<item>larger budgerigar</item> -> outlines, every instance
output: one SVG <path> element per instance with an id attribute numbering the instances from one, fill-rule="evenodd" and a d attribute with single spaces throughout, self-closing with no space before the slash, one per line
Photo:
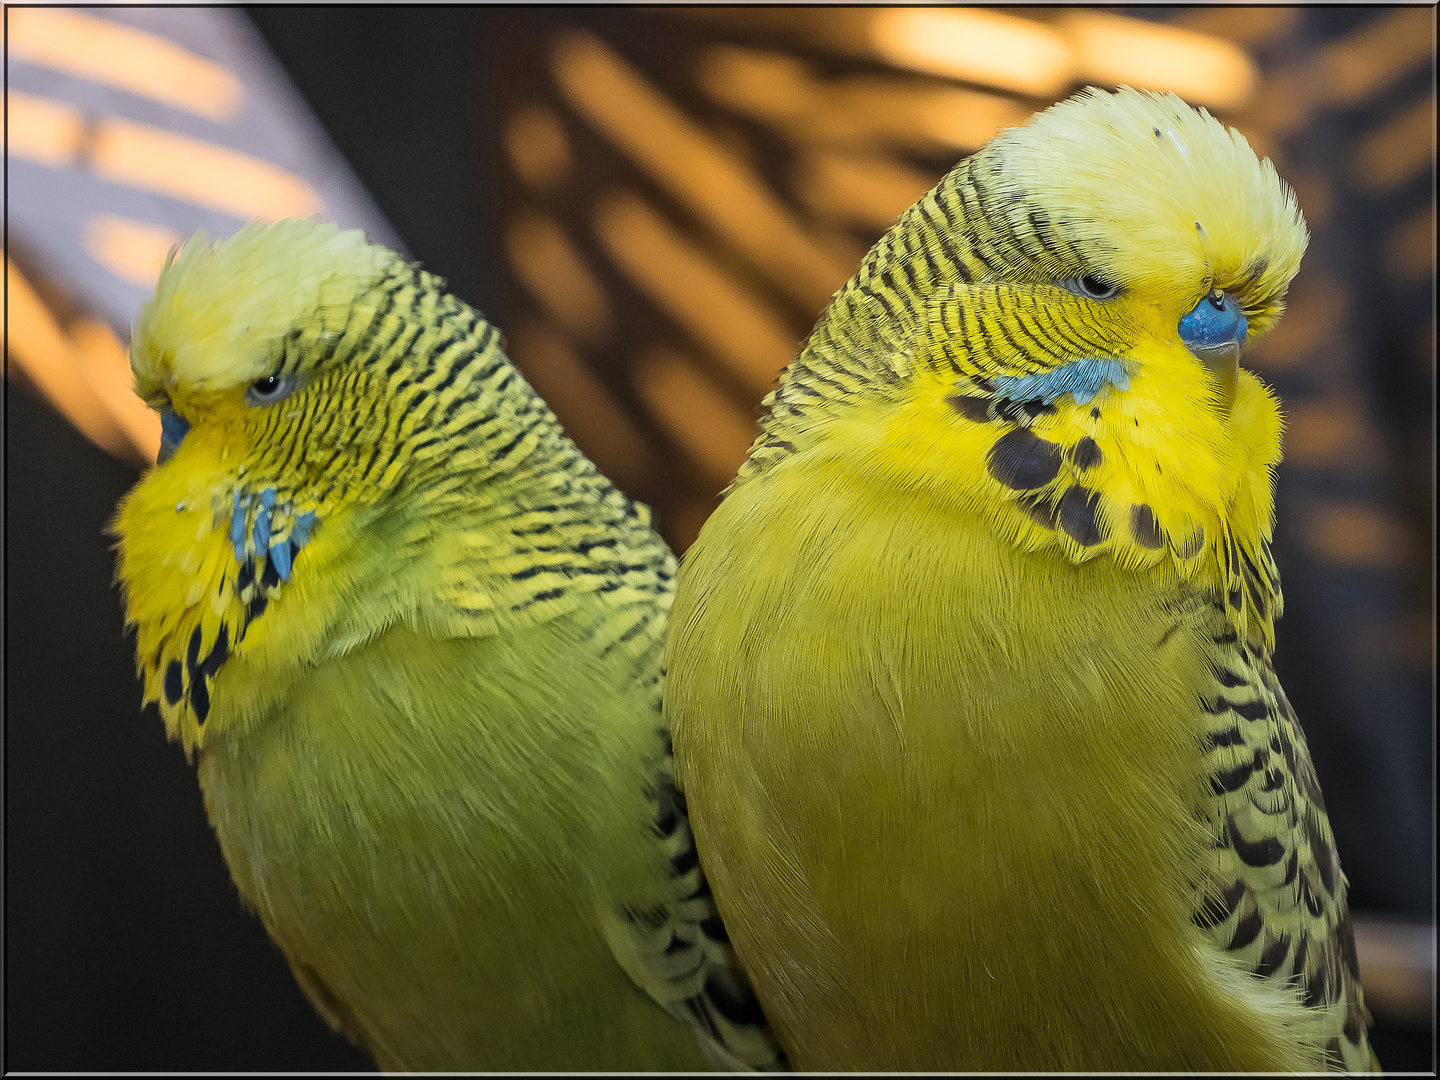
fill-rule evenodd
<path id="1" fill-rule="evenodd" d="M 243 900 L 258 913 L 316 1008 L 390 1070 L 705 1069 L 708 1064 L 783 1065 L 727 941 L 697 862 L 659 711 L 659 655 L 675 565 L 644 509 L 615 490 L 577 450 L 503 354 L 498 331 L 430 276 L 352 231 L 294 221 L 246 228 L 216 247 L 199 234 L 166 267 L 136 329 L 130 353 L 138 392 L 163 415 L 162 462 L 127 495 L 118 512 L 119 568 L 147 699 L 157 701 L 170 734 L 196 755 L 208 812 Z"/>
<path id="2" fill-rule="evenodd" d="M 735 944 L 792 1063 L 804 1069 L 1292 1070 L 1372 1066 L 1345 886 L 1306 742 L 1271 666 L 1281 596 L 1270 544 L 1281 422 L 1274 396 L 1237 362 L 1242 346 L 1274 325 L 1308 239 L 1293 194 L 1238 134 L 1172 96 L 1090 90 L 998 136 L 899 218 L 835 299 L 769 402 L 761 438 L 683 564 L 667 649 L 666 711 L 703 861 Z"/>

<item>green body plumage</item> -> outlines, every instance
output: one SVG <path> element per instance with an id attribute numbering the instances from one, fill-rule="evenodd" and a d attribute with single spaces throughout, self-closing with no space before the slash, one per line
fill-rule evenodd
<path id="1" fill-rule="evenodd" d="M 661 721 L 659 655 L 675 560 L 649 526 L 649 513 L 617 492 L 578 452 L 501 352 L 498 332 L 426 274 L 334 227 L 287 221 L 208 249 L 200 236 L 168 266 L 131 345 L 137 388 L 183 435 L 174 454 L 128 494 L 117 515 L 122 580 L 142 675 L 172 734 L 197 751 L 207 808 L 241 895 L 260 916 L 318 1010 L 391 1069 L 704 1069 L 710 1060 L 770 1067 L 782 1064 L 727 942 L 697 864 Z"/>
<path id="2" fill-rule="evenodd" d="M 737 948 L 789 1058 L 800 1069 L 1295 1071 L 1372 1066 L 1344 881 L 1304 739 L 1270 665 L 1281 593 L 1269 546 L 1281 420 L 1271 394 L 1236 362 L 1241 341 L 1273 326 L 1307 239 L 1293 196 L 1238 136 L 1176 97 L 1088 91 L 999 136 L 902 215 L 835 299 L 776 391 L 742 472 L 686 557 L 671 623 L 665 709 L 705 868 Z"/>

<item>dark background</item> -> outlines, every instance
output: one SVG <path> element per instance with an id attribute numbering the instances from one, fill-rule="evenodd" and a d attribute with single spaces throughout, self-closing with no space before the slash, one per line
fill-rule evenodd
<path id="1" fill-rule="evenodd" d="M 38 398 L 7 386 L 5 528 L 6 780 L 6 1070 L 354 1070 L 372 1066 L 342 1038 L 328 1032 L 301 994 L 257 920 L 242 910 L 206 820 L 194 774 L 152 710 L 141 713 L 129 638 L 124 637 L 105 523 L 136 474 L 83 439 Z M 412 254 L 504 327 L 515 295 L 498 254 L 504 185 L 498 154 L 498 49 L 524 26 L 525 13 L 445 8 L 416 9 L 252 8 L 258 27 Z M 1357 909 L 1432 917 L 1431 703 L 1428 665 L 1400 678 L 1347 667 L 1340 643 L 1372 595 L 1432 593 L 1433 570 L 1356 577 L 1315 563 L 1300 546 L 1277 546 L 1290 606 L 1280 629 L 1280 674 L 1308 729 Z M 1331 230 L 1319 231 L 1310 258 L 1337 267 L 1354 289 L 1349 335 L 1369 407 L 1397 434 L 1388 476 L 1408 514 L 1428 527 L 1433 504 L 1433 350 L 1427 380 L 1391 358 L 1412 343 L 1396 339 L 1410 309 L 1433 298 L 1386 288 L 1368 240 L 1384 227 L 1390 204 L 1357 196 Z M 1372 1035 L 1382 1065 L 1391 1070 L 1431 1067 L 1430 1029 L 1381 1026 Z M 1363 111 L 1324 115 L 1309 164 L 1324 170 L 1371 118 Z M 1312 10 L 1297 48 L 1345 32 L 1368 16 L 1358 9 Z M 1380 695 L 1384 723 L 1362 727 L 1335 704 Z M 626 14 L 569 13 L 600 26 L 623 49 Z M 1281 480 L 1282 522 L 1287 498 L 1328 482 L 1324 475 L 1298 474 Z"/>

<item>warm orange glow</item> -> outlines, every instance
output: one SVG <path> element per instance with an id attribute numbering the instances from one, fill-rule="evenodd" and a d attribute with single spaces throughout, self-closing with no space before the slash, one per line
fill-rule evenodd
<path id="1" fill-rule="evenodd" d="M 1333 564 L 1350 567 L 1399 569 L 1410 563 L 1415 553 L 1415 546 L 1404 525 L 1392 515 L 1367 503 L 1315 502 L 1305 506 L 1297 516 L 1302 524 L 1293 531 L 1318 558 Z"/>
<path id="2" fill-rule="evenodd" d="M 132 440 L 129 427 L 118 419 L 114 407 L 120 400 L 113 391 L 115 358 L 95 360 L 88 351 L 83 355 L 54 319 L 49 310 L 8 256 L 6 260 L 8 299 L 6 314 L 7 363 L 14 361 L 35 386 L 75 428 L 106 452 L 143 463 L 139 444 Z M 128 385 L 128 367 L 121 349 L 119 363 L 124 365 L 125 393 L 138 404 Z M 103 369 L 107 363 L 112 371 L 95 384 L 89 377 L 93 371 Z M 92 347 L 93 335 L 84 339 L 86 350 Z M 154 443 L 158 448 L 158 418 Z"/>
<path id="3" fill-rule="evenodd" d="M 317 214 L 324 208 L 317 193 L 301 178 L 269 162 L 229 148 L 120 118 L 109 118 L 100 125 L 92 142 L 90 158 L 93 171 L 100 178 L 155 192 L 238 217 L 271 220 Z"/>
<path id="4" fill-rule="evenodd" d="M 741 113 L 772 122 L 796 121 L 820 111 L 822 103 L 818 100 L 818 85 L 804 61 L 784 53 L 717 44 L 704 50 L 697 59 L 696 72 L 697 85 L 713 99 Z"/>
<path id="5" fill-rule="evenodd" d="M 80 318 L 70 328 L 69 335 L 77 368 L 90 385 L 103 399 L 112 417 L 126 433 L 141 461 L 146 464 L 153 462 L 158 454 L 160 437 L 160 417 L 135 394 L 127 350 L 108 326 L 96 320 Z"/>
<path id="6" fill-rule="evenodd" d="M 929 88 L 916 90 L 902 98 L 897 86 L 890 94 L 871 94 L 871 108 L 880 114 L 892 118 L 906 114 L 915 131 L 927 136 L 939 145 L 967 152 L 977 149 L 1002 129 L 1023 124 L 1032 113 L 1013 101 L 995 95 L 960 89 Z"/>
<path id="7" fill-rule="evenodd" d="M 1322 54 L 1322 74 L 1318 80 L 1327 99 L 1335 103 L 1355 104 L 1386 88 L 1435 53 L 1435 11 L 1433 7 L 1398 8 L 1374 19 L 1340 40 L 1327 46 Z"/>
<path id="8" fill-rule="evenodd" d="M 1429 95 L 1403 111 L 1359 141 L 1354 155 L 1352 173 L 1358 186 L 1373 192 L 1393 190 L 1411 179 L 1435 158 L 1436 144 L 1435 112 L 1436 96 L 1432 89 Z"/>
<path id="9" fill-rule="evenodd" d="M 112 87 L 221 122 L 234 118 L 243 106 L 244 92 L 239 80 L 220 64 L 195 54 L 158 35 L 78 11 L 53 8 L 12 8 L 8 13 L 9 58 L 24 61 Z"/>
<path id="10" fill-rule="evenodd" d="M 773 386 L 780 371 L 798 353 L 800 344 L 762 300 L 719 268 L 689 241 L 638 198 L 627 194 L 615 194 L 601 200 L 596 212 L 596 231 L 602 243 L 634 284 L 713 353 L 757 400 Z"/>
<path id="11" fill-rule="evenodd" d="M 925 73 L 974 82 L 1040 97 L 1061 96 L 1074 79 L 1074 62 L 1069 45 L 1057 32 L 1045 24 L 984 9 L 897 8 L 870 12 L 870 38 L 879 57 L 893 64 Z"/>
<path id="12" fill-rule="evenodd" d="M 518 368 L 560 420 L 567 433 L 605 476 L 632 495 L 649 485 L 652 469 L 648 440 L 630 418 L 622 404 L 596 376 L 566 340 L 547 325 L 533 319 L 523 319 L 508 336 L 508 352 Z"/>
<path id="13" fill-rule="evenodd" d="M 561 185 L 572 167 L 572 157 L 569 141 L 559 118 L 553 109 L 532 101 L 516 109 L 508 120 L 505 129 L 505 144 L 512 165 L 519 176 L 535 190 L 546 193 L 553 191 Z"/>
<path id="14" fill-rule="evenodd" d="M 110 214 L 98 214 L 87 218 L 82 227 L 82 243 L 87 253 L 119 279 L 131 284 L 149 288 L 154 286 L 169 250 L 183 239 L 170 229 Z"/>
<path id="15" fill-rule="evenodd" d="M 1357 956 L 1367 1004 L 1375 1013 L 1417 1025 L 1429 1023 L 1433 1015 L 1433 992 L 1436 946 L 1435 927 L 1431 925 L 1372 916 L 1354 917 L 1354 933 Z M 1422 609 L 1398 629 L 1409 641 L 1394 641 L 1395 651 L 1419 667 L 1432 670 L 1434 654 L 1434 624 L 1429 612 Z"/>
<path id="16" fill-rule="evenodd" d="M 1380 455 L 1375 435 L 1362 410 L 1349 396 L 1296 401 L 1285 408 L 1284 457 L 1287 462 L 1307 468 L 1333 468 L 1351 472 L 1364 470 L 1376 464 Z"/>
<path id="17" fill-rule="evenodd" d="M 505 235 L 508 256 L 518 278 L 541 304 L 552 319 L 575 336 L 589 342 L 597 342 L 608 336 L 613 324 L 612 313 L 603 288 L 556 219 L 538 210 L 520 210 L 509 223 Z"/>
<path id="18" fill-rule="evenodd" d="M 85 140 L 85 122 L 80 110 L 66 103 L 9 90 L 6 103 L 7 151 L 18 158 L 54 168 L 66 167 L 74 160 Z"/>
<path id="19" fill-rule="evenodd" d="M 1341 281 L 1330 277 L 1315 279 L 1303 275 L 1289 295 L 1285 314 L 1272 331 L 1252 346 L 1247 346 L 1244 355 L 1245 364 L 1265 373 L 1290 369 L 1304 361 L 1331 336 L 1338 333 L 1348 315 L 1351 292 Z"/>
<path id="20" fill-rule="evenodd" d="M 1192 104 L 1234 110 L 1246 104 L 1258 82 L 1258 71 L 1246 51 L 1228 41 L 1176 27 L 1088 10 L 1068 9 L 1058 24 L 1074 48 L 1078 81 L 1174 92 Z"/>
<path id="21" fill-rule="evenodd" d="M 795 171 L 795 183 L 800 196 L 815 211 L 840 222 L 874 230 L 886 230 L 901 213 L 925 194 L 939 179 L 886 157 L 816 150 L 799 157 Z"/>
<path id="22" fill-rule="evenodd" d="M 666 349 L 652 349 L 639 359 L 634 370 L 635 386 L 654 417 L 703 470 L 708 482 L 717 493 L 733 479 L 758 433 L 758 423 L 741 409 L 717 386 L 682 355 Z"/>
<path id="23" fill-rule="evenodd" d="M 765 181 L 646 82 L 599 39 L 588 33 L 573 30 L 559 37 L 553 53 L 557 84 L 576 110 L 748 260 L 780 290 L 817 314 L 854 268 L 835 264 L 805 232 L 769 189 Z"/>
<path id="24" fill-rule="evenodd" d="M 1205 6 L 1175 9 L 1171 25 L 1254 47 L 1265 43 L 1292 29 L 1299 20 L 1302 9 L 1297 7 L 1264 7 Z"/>
<path id="25" fill-rule="evenodd" d="M 1022 124 L 1031 111 L 1000 95 L 965 89 L 920 85 L 910 77 L 856 76 L 826 80 L 815 79 L 805 63 L 786 54 L 731 46 L 714 46 L 702 53 L 697 68 L 698 84 L 712 99 L 733 110 L 776 127 L 791 140 L 861 146 L 882 142 L 909 149 L 967 151 L 977 149 L 1003 127 Z"/>

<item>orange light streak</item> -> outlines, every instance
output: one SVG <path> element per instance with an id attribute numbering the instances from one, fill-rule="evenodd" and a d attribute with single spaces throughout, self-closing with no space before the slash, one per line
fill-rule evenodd
<path id="1" fill-rule="evenodd" d="M 728 46 L 715 46 L 702 53 L 697 68 L 698 85 L 717 103 L 773 126 L 794 141 L 859 146 L 881 143 L 928 152 L 942 149 L 969 151 L 979 147 L 1002 128 L 1023 123 L 1031 111 L 1002 96 L 968 89 L 921 85 L 911 78 L 888 76 L 856 76 L 826 80 L 815 78 L 803 62 L 786 54 Z"/>
<path id="2" fill-rule="evenodd" d="M 1429 7 L 1399 8 L 1374 19 L 1352 33 L 1326 47 L 1322 54 L 1323 74 L 1319 80 L 1328 101 L 1343 104 L 1356 104 L 1383 90 L 1435 54 L 1435 10 Z"/>
<path id="3" fill-rule="evenodd" d="M 1357 185 L 1369 191 L 1378 192 L 1392 190 L 1403 185 L 1434 160 L 1436 149 L 1435 90 L 1391 119 L 1378 129 L 1366 135 L 1357 145 L 1352 162 L 1352 174 Z"/>
<path id="4" fill-rule="evenodd" d="M 121 118 L 109 118 L 99 126 L 90 150 L 91 168 L 100 178 L 172 197 L 245 219 L 300 218 L 319 213 L 324 207 L 318 195 L 306 181 L 272 163 L 229 148 Z"/>
<path id="5" fill-rule="evenodd" d="M 764 301 L 720 269 L 641 200 L 629 194 L 613 194 L 601 200 L 596 212 L 595 224 L 598 237 L 632 282 L 706 347 L 757 400 L 772 387 L 780 371 L 799 352 L 799 343 Z"/>
<path id="6" fill-rule="evenodd" d="M 245 93 L 239 80 L 222 65 L 191 52 L 161 36 L 78 11 L 52 8 L 15 8 L 9 11 L 9 55 L 12 60 L 21 60 L 115 88 L 219 122 L 231 121 L 242 108 Z"/>
<path id="7" fill-rule="evenodd" d="M 154 461 L 153 450 L 146 459 L 149 438 L 134 419 L 134 405 L 144 408 L 130 389 L 128 363 L 120 346 L 118 356 L 104 345 L 97 346 L 95 334 L 88 326 L 82 331 L 79 345 L 64 333 L 38 295 L 8 256 L 6 262 L 8 301 L 6 316 L 7 362 L 14 361 L 34 385 L 79 432 L 106 452 L 142 464 Z M 153 416 L 154 446 L 158 448 L 159 420 Z"/>
<path id="8" fill-rule="evenodd" d="M 1069 44 L 1056 31 L 1044 24 L 983 9 L 926 8 L 896 8 L 870 12 L 869 35 L 876 53 L 891 64 L 926 73 L 983 84 L 1042 98 L 1060 96 L 1074 79 L 1074 61 Z"/>
<path id="9" fill-rule="evenodd" d="M 632 496 L 650 484 L 653 471 L 649 438 L 639 430 L 613 393 L 604 385 L 565 338 L 538 320 L 529 317 L 518 322 L 509 336 L 509 352 L 516 366 L 561 421 L 568 435 L 608 478 Z"/>
<path id="10" fill-rule="evenodd" d="M 7 152 L 15 157 L 53 168 L 62 168 L 73 162 L 84 144 L 86 136 L 84 117 L 80 110 L 66 103 L 9 89 L 6 106 L 7 136 Z"/>
<path id="11" fill-rule="evenodd" d="M 875 230 L 886 230 L 902 212 L 928 192 L 938 178 L 886 157 L 815 150 L 800 157 L 795 168 L 795 185 L 801 196 L 814 210 L 840 222 Z"/>
<path id="12" fill-rule="evenodd" d="M 133 285 L 150 288 L 155 285 L 169 250 L 182 242 L 183 237 L 167 228 L 110 214 L 98 214 L 88 217 L 82 226 L 82 244 L 87 253 L 119 279 Z"/>
<path id="13" fill-rule="evenodd" d="M 670 102 L 594 35 L 572 30 L 558 38 L 553 53 L 556 82 L 572 106 L 594 126 L 785 293 L 811 311 L 818 312 L 853 269 L 836 264 L 813 241 L 769 189 L 764 180 Z"/>
<path id="14" fill-rule="evenodd" d="M 505 126 L 505 146 L 516 173 L 537 192 L 552 193 L 564 183 L 573 165 L 569 141 L 559 118 L 553 110 L 537 102 L 530 102 L 516 109 Z"/>
<path id="15" fill-rule="evenodd" d="M 613 326 L 613 317 L 603 288 L 558 221 L 550 215 L 532 209 L 518 211 L 508 224 L 505 233 L 507 251 L 517 276 L 553 319 L 573 335 L 594 344 L 608 336 Z"/>
<path id="16" fill-rule="evenodd" d="M 1236 109 L 1247 103 L 1258 83 L 1258 71 L 1245 50 L 1227 41 L 1180 28 L 1094 11 L 1069 8 L 1058 23 L 1073 47 L 1078 80 L 1176 93 L 1192 104 L 1221 109 Z"/>
<path id="17" fill-rule="evenodd" d="M 708 481 L 717 493 L 733 479 L 758 433 L 758 423 L 733 404 L 732 400 L 683 356 L 668 349 L 656 348 L 646 352 L 638 361 L 634 370 L 635 386 L 654 417 L 703 470 Z"/>

